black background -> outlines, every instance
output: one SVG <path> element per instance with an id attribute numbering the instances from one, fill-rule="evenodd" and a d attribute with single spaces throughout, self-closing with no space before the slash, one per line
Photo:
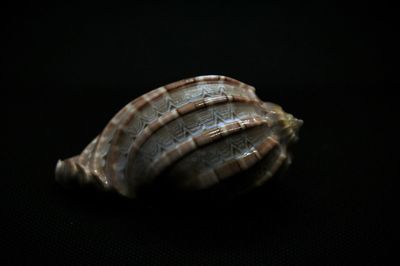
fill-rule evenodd
<path id="1" fill-rule="evenodd" d="M 63 9 L 41 8 L 10 8 L 7 12 L 3 41 L 6 45 L 2 56 L 6 69 L 3 81 L 2 104 L 6 107 L 2 155 L 2 250 L 7 254 L 1 259 L 10 264 L 54 263 L 77 264 L 156 264 L 285 265 L 302 264 L 335 265 L 388 265 L 393 255 L 396 165 L 395 148 L 397 131 L 395 115 L 396 101 L 390 92 L 399 87 L 395 72 L 397 51 L 394 8 L 388 6 L 364 3 L 343 6 L 323 1 L 311 4 L 211 3 L 137 4 L 131 8 L 96 6 Z M 118 110 L 131 100 L 150 90 L 180 79 L 206 74 L 226 75 L 255 86 L 261 99 L 281 104 L 289 112 L 305 121 L 298 144 L 294 148 L 295 161 L 284 178 L 228 205 L 195 206 L 182 202 L 180 207 L 145 207 L 136 202 L 90 190 L 65 190 L 54 183 L 54 169 L 56 161 L 79 153 Z"/>

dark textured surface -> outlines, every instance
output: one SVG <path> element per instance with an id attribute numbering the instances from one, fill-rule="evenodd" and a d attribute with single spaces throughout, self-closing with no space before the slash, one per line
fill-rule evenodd
<path id="1" fill-rule="evenodd" d="M 243 265 L 313 265 L 388 265 L 393 257 L 395 194 L 394 180 L 397 175 L 395 152 L 396 141 L 395 104 L 389 90 L 399 88 L 394 76 L 397 51 L 390 7 L 359 5 L 353 7 L 330 4 L 291 5 L 285 6 L 254 4 L 245 5 L 215 3 L 211 5 L 138 5 L 132 9 L 102 9 L 9 9 L 5 32 L 7 49 L 3 51 L 7 68 L 2 101 L 6 108 L 2 151 L 2 215 L 0 231 L 1 236 L 2 264 L 64 263 L 71 265 L 86 264 L 109 265 L 131 264 L 146 265 L 159 264 L 188 265 L 196 264 Z M 160 208 L 149 207 L 112 195 L 98 193 L 92 190 L 65 190 L 54 184 L 54 169 L 57 159 L 76 155 L 98 133 L 112 116 L 129 101 L 149 90 L 180 79 L 204 74 L 220 74 L 233 77 L 256 87 L 259 98 L 281 104 L 286 110 L 305 121 L 298 144 L 294 150 L 294 162 L 286 176 L 246 197 L 227 205 L 195 206 L 182 202 Z"/>

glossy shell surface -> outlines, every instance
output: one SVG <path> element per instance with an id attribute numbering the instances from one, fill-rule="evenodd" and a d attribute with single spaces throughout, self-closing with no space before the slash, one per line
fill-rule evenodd
<path id="1" fill-rule="evenodd" d="M 129 103 L 113 117 L 103 130 L 83 151 L 80 155 L 58 162 L 56 168 L 56 179 L 60 182 L 92 183 L 109 190 L 113 190 L 127 197 L 136 198 L 142 187 L 150 187 L 161 179 L 171 187 L 183 191 L 197 191 L 206 190 L 215 186 L 223 186 L 233 176 L 251 170 L 251 176 L 243 176 L 249 180 L 243 183 L 238 191 L 245 191 L 260 185 L 273 176 L 281 166 L 291 162 L 286 148 L 297 139 L 297 134 L 302 122 L 284 111 L 276 104 L 261 101 L 256 95 L 253 87 L 231 78 L 223 76 L 212 75 L 186 79 L 158 88 L 143 95 Z"/>

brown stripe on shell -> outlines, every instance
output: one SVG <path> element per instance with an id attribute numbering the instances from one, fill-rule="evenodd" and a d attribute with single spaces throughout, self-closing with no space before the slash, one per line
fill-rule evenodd
<path id="1" fill-rule="evenodd" d="M 226 163 L 221 166 L 217 167 L 213 170 L 217 175 L 219 180 L 222 180 L 239 172 L 248 169 L 260 160 L 265 156 L 275 147 L 280 144 L 275 138 L 270 136 L 262 143 L 255 148 L 252 152 L 241 157 Z"/>
<path id="2" fill-rule="evenodd" d="M 197 81 L 193 78 L 188 78 L 190 79 L 185 79 L 171 83 L 165 86 L 166 90 L 169 91 L 182 87 L 188 85 L 195 83 Z"/>
<path id="3" fill-rule="evenodd" d="M 208 75 L 206 76 L 201 76 L 193 78 L 185 79 L 166 85 L 165 87 L 168 91 L 173 90 L 184 87 L 188 85 L 189 85 L 200 82 L 215 82 L 221 81 L 225 83 L 255 91 L 255 88 L 251 86 L 232 78 L 224 76 L 218 75 Z"/>
<path id="4" fill-rule="evenodd" d="M 110 141 L 108 139 L 112 131 L 116 126 L 116 124 L 109 122 L 99 137 L 97 141 L 94 149 L 94 153 L 89 165 L 89 170 L 95 174 L 106 186 L 109 185 L 109 182 L 106 176 L 105 176 L 103 167 L 101 165 L 104 159 L 104 154 L 103 154 L 99 151 L 103 149 L 105 144 Z"/>
<path id="5" fill-rule="evenodd" d="M 244 170 L 249 168 L 262 159 L 261 154 L 260 156 L 259 152 L 255 149 L 241 157 L 237 160 L 239 164 L 241 169 Z"/>

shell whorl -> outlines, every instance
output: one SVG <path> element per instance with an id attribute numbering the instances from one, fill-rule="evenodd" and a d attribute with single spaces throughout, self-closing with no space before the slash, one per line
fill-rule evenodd
<path id="1" fill-rule="evenodd" d="M 268 167 L 252 185 L 258 186 L 274 174 L 287 158 L 287 145 L 297 139 L 297 132 L 302 122 L 282 110 L 278 105 L 263 102 L 256 96 L 254 87 L 225 76 L 201 76 L 172 83 L 149 92 L 129 103 L 113 117 L 104 129 L 84 150 L 80 155 L 58 163 L 56 173 L 58 180 L 63 181 L 74 177 L 81 183 L 98 183 L 102 188 L 115 190 L 121 194 L 130 197 L 136 197 L 138 189 L 144 185 L 150 184 L 164 172 L 174 175 L 177 186 L 183 189 L 192 189 L 196 190 L 209 187 L 253 166 L 269 155 Z"/>

